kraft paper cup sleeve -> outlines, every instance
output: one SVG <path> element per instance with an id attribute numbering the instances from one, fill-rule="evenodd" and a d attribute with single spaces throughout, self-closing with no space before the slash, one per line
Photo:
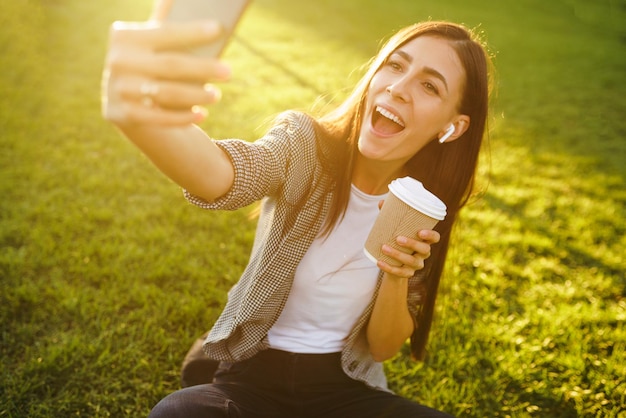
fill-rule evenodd
<path id="1" fill-rule="evenodd" d="M 396 237 L 401 235 L 410 237 L 415 235 L 419 230 L 428 229 L 433 229 L 437 223 L 445 218 L 446 212 L 446 206 L 439 198 L 424 188 L 421 182 L 410 177 L 404 177 L 391 182 L 389 186 L 390 191 L 383 207 L 377 218 L 365 244 L 364 249 L 365 255 L 374 262 L 380 259 L 392 265 L 400 265 L 400 263 L 382 253 L 381 249 L 383 244 L 387 243 L 394 248 L 406 253 L 410 251 L 396 244 Z"/>
<path id="2" fill-rule="evenodd" d="M 430 217 L 414 209 L 391 193 L 390 193 L 369 235 L 364 248 L 365 255 L 374 262 L 380 259 L 392 265 L 398 266 L 400 263 L 382 253 L 382 245 L 386 243 L 395 248 L 403 252 L 408 253 L 408 249 L 399 246 L 396 242 L 396 236 L 414 236 L 418 230 L 431 229 L 437 224 L 438 220 Z"/>

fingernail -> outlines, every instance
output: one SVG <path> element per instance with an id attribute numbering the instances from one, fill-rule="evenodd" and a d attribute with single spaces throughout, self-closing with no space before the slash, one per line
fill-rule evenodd
<path id="1" fill-rule="evenodd" d="M 398 236 L 397 238 L 397 242 L 400 244 L 406 244 L 407 242 L 407 238 L 402 236 Z"/>
<path id="2" fill-rule="evenodd" d="M 221 90 L 215 86 L 210 84 L 208 84 L 204 86 L 204 90 L 211 96 L 211 102 L 213 103 L 218 101 L 221 100 L 222 94 Z"/>
<path id="3" fill-rule="evenodd" d="M 216 77 L 217 77 L 221 80 L 228 80 L 231 76 L 232 71 L 230 66 L 225 64 L 221 62 L 218 62 L 216 66 Z"/>
<path id="4" fill-rule="evenodd" d="M 209 111 L 205 108 L 200 106 L 193 106 L 192 111 L 194 115 L 194 119 L 196 123 L 203 121 L 207 116 Z"/>
<path id="5" fill-rule="evenodd" d="M 212 35 L 217 34 L 221 32 L 221 26 L 218 22 L 214 20 L 210 20 L 203 23 L 202 28 L 205 33 L 208 34 Z"/>

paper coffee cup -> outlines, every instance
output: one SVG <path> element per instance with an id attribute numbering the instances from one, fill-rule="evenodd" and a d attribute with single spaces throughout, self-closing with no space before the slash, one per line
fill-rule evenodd
<path id="1" fill-rule="evenodd" d="M 395 241 L 398 236 L 414 237 L 419 230 L 431 229 L 446 216 L 446 205 L 432 193 L 425 189 L 422 183 L 410 177 L 405 177 L 392 181 L 389 185 L 389 194 L 369 234 L 364 247 L 364 253 L 371 260 L 376 263 L 379 259 L 395 266 L 401 265 L 398 261 L 382 253 L 382 245 L 385 243 L 407 254 L 410 250 L 399 246 Z"/>

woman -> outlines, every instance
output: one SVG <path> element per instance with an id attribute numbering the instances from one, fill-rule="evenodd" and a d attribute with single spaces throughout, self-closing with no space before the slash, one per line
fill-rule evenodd
<path id="1" fill-rule="evenodd" d="M 187 199 L 206 209 L 235 209 L 262 199 L 261 213 L 251 258 L 238 284 L 229 293 L 227 305 L 203 344 L 206 354 L 221 362 L 212 383 L 185 388 L 164 398 L 151 412 L 152 417 L 281 417 L 383 417 L 449 416 L 389 392 L 381 362 L 395 355 L 410 336 L 413 355 L 420 360 L 424 356 L 435 300 L 453 223 L 470 194 L 486 122 L 488 98 L 488 57 L 482 45 L 462 26 L 445 22 L 426 22 L 402 29 L 385 44 L 349 98 L 333 111 L 319 118 L 296 112 L 285 112 L 263 138 L 253 143 L 235 140 L 215 141 L 193 124 L 207 115 L 196 106 L 218 102 L 220 94 L 215 86 L 203 87 L 207 81 L 226 81 L 230 69 L 221 62 L 170 51 L 215 40 L 220 29 L 208 22 L 181 26 L 113 26 L 104 79 L 103 113 L 165 173 L 184 188 Z M 415 235 L 396 238 L 408 254 L 383 245 L 383 252 L 401 263 L 396 267 L 379 260 L 376 265 L 366 259 L 361 249 L 391 180 L 406 176 L 415 177 L 447 204 L 447 218 L 432 230 L 415 231 Z"/>

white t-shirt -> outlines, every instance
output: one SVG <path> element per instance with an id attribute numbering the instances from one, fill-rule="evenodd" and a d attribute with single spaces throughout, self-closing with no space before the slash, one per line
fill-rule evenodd
<path id="1" fill-rule="evenodd" d="M 371 300 L 376 287 L 379 270 L 363 253 L 363 247 L 368 234 L 379 211 L 377 203 L 387 195 L 372 196 L 364 193 L 352 186 L 351 194 L 345 216 L 335 227 L 329 237 L 317 237 L 297 267 L 293 285 L 285 306 L 277 321 L 268 333 L 269 344 L 272 348 L 299 353 L 325 353 L 338 352 L 342 350 L 347 336 L 360 316 Z"/>

